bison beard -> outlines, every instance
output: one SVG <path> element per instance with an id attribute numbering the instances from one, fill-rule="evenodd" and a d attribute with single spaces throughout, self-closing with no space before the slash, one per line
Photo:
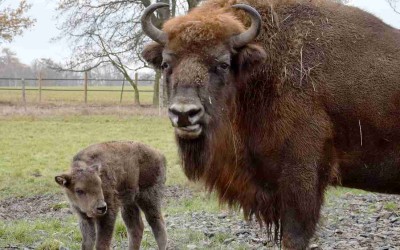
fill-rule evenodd
<path id="1" fill-rule="evenodd" d="M 248 164 L 246 160 L 240 158 L 241 153 L 237 151 L 244 148 L 239 141 L 234 139 L 234 135 L 232 130 L 236 125 L 231 123 L 230 118 L 219 113 L 213 118 L 204 134 L 194 141 L 182 139 L 176 136 L 180 156 L 185 174 L 191 180 L 196 181 L 200 180 L 204 182 L 209 192 L 216 190 L 220 201 L 227 204 L 231 207 L 242 207 L 245 219 L 251 219 L 254 215 L 261 225 L 265 227 L 269 236 L 279 244 L 280 238 L 280 203 L 278 191 L 276 185 L 269 185 L 265 183 L 258 185 L 253 182 L 254 178 L 252 173 L 247 170 L 253 168 Z M 216 110 L 212 110 L 214 114 L 218 113 Z M 225 94 L 220 101 L 224 100 Z"/>
<path id="2" fill-rule="evenodd" d="M 179 148 L 179 153 L 182 163 L 185 174 L 189 179 L 195 181 L 199 180 L 201 176 L 203 176 L 205 170 L 204 167 L 206 165 L 208 157 L 206 141 L 204 135 L 195 142 L 192 142 L 187 140 L 181 139 L 177 137 L 176 140 L 178 144 Z"/>
<path id="3" fill-rule="evenodd" d="M 210 191 L 216 190 L 220 201 L 242 208 L 247 219 L 253 215 L 266 225 L 270 233 L 275 226 L 275 239 L 280 231 L 284 247 L 288 249 L 306 249 L 318 221 L 325 190 L 328 185 L 339 185 L 379 192 L 400 194 L 400 92 L 398 67 L 400 63 L 400 32 L 388 26 L 375 17 L 358 9 L 326 1 L 292 0 L 246 0 L 261 14 L 262 26 L 253 25 L 258 17 L 250 8 L 241 6 L 239 11 L 232 8 L 237 0 L 209 0 L 186 15 L 174 18 L 165 23 L 162 31 L 149 28 L 148 23 L 143 24 L 144 30 L 156 43 L 146 46 L 142 56 L 157 68 L 163 68 L 164 79 L 168 84 L 171 120 L 177 131 L 201 126 L 202 134 L 185 138 L 178 132 L 176 138 L 185 173 L 192 180 L 201 180 Z M 158 7 L 161 3 L 145 10 L 144 19 Z M 261 33 L 253 33 L 260 28 Z"/>

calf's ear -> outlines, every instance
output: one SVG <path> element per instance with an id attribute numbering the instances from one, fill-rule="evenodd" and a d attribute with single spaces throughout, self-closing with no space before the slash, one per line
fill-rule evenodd
<path id="1" fill-rule="evenodd" d="M 91 170 L 99 173 L 101 168 L 101 164 L 99 163 L 95 163 L 97 164 L 94 164 L 88 167 L 91 169 Z"/>
<path id="2" fill-rule="evenodd" d="M 256 67 L 264 62 L 267 57 L 267 54 L 263 47 L 259 45 L 255 44 L 247 44 L 247 45 L 237 50 L 237 55 L 236 53 L 233 57 L 234 69 L 238 75 L 246 74 L 250 74 L 253 70 Z"/>
<path id="3" fill-rule="evenodd" d="M 143 52 L 142 53 L 142 57 L 150 64 L 155 68 L 157 69 L 161 69 L 162 60 L 162 53 L 164 46 L 158 43 L 154 42 L 147 44 L 144 48 Z"/>
<path id="4" fill-rule="evenodd" d="M 69 186 L 69 185 L 71 181 L 71 177 L 67 174 L 65 174 L 56 176 L 55 177 L 56 184 L 57 183 L 61 186 L 65 187 Z"/>

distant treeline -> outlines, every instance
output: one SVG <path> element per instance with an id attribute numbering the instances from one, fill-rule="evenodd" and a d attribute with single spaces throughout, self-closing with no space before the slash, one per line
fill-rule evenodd
<path id="1" fill-rule="evenodd" d="M 16 55 L 16 53 L 7 48 L 3 48 L 0 53 L 0 87 L 17 87 L 22 85 L 22 81 L 19 79 L 26 79 L 25 82 L 26 86 L 37 86 L 38 82 L 30 79 L 38 79 L 41 75 L 43 86 L 82 86 L 83 83 L 84 73 L 78 72 L 73 72 L 54 70 L 61 67 L 59 64 L 50 59 L 36 59 L 29 65 L 23 64 Z M 124 77 L 111 65 L 104 65 L 103 67 L 91 70 L 88 75 L 88 79 L 102 79 L 100 80 L 91 80 L 88 82 L 89 86 L 121 86 Z M 139 85 L 152 85 L 153 83 L 154 75 L 150 73 L 141 73 L 139 77 Z M 104 79 L 118 79 L 122 81 L 108 81 Z M 46 80 L 48 79 L 55 79 L 53 80 Z"/>

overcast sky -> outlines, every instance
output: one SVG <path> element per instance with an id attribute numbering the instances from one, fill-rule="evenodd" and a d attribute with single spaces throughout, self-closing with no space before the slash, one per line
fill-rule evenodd
<path id="1" fill-rule="evenodd" d="M 0 47 L 8 47 L 15 51 L 23 63 L 30 64 L 35 58 L 51 58 L 57 61 L 61 61 L 69 55 L 68 45 L 60 42 L 56 43 L 49 42 L 51 38 L 59 34 L 58 30 L 56 29 L 55 10 L 55 0 L 27 0 L 33 5 L 29 12 L 29 15 L 37 19 L 37 23 L 31 30 L 24 32 L 23 36 L 17 37 L 11 44 L 3 43 Z M 400 29 L 400 15 L 393 11 L 385 0 L 352 0 L 350 4 L 361 8 L 374 14 L 379 17 L 385 22 L 395 27 Z M 4 4 L 15 4 L 17 0 L 6 0 Z"/>

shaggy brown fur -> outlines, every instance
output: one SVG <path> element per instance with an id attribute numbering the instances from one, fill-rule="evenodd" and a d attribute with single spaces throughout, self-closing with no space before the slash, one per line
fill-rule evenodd
<path id="1" fill-rule="evenodd" d="M 400 195 L 400 32 L 384 23 L 374 16 L 356 8 L 324 1 L 267 0 L 208 0 L 185 16 L 172 19 L 165 23 L 163 30 L 169 35 L 167 45 L 151 44 L 143 52 L 144 58 L 156 67 L 164 68 L 164 78 L 168 86 L 171 105 L 187 108 L 189 104 L 199 109 L 179 113 L 171 108 L 170 116 L 177 132 L 177 140 L 185 173 L 191 180 L 200 180 L 211 190 L 216 190 L 221 201 L 242 207 L 246 216 L 255 215 L 269 227 L 273 224 L 282 227 L 283 246 L 287 249 L 305 249 L 317 223 L 325 189 L 330 184 Z M 243 31 L 251 23 L 247 14 L 229 7 L 238 2 L 247 4 L 258 10 L 263 20 L 261 33 L 254 42 L 240 48 L 232 48 L 229 38 Z M 201 133 L 197 138 L 180 136 L 195 125 L 201 125 Z M 194 124 L 189 122 L 194 113 L 202 118 Z"/>
<path id="2" fill-rule="evenodd" d="M 63 187 L 71 206 L 79 217 L 81 230 L 83 238 L 82 249 L 93 249 L 94 245 L 98 249 L 110 249 L 112 235 L 116 217 L 120 207 L 122 207 L 122 217 L 127 228 L 129 241 L 129 249 L 139 249 L 144 228 L 140 213 L 140 209 L 144 212 L 147 220 L 155 236 L 159 249 L 166 249 L 167 238 L 165 226 L 161 212 L 161 202 L 165 179 L 165 157 L 157 151 L 143 144 L 135 142 L 107 142 L 89 146 L 74 157 L 71 166 L 70 173 L 61 175 L 55 177 L 56 182 Z"/>

